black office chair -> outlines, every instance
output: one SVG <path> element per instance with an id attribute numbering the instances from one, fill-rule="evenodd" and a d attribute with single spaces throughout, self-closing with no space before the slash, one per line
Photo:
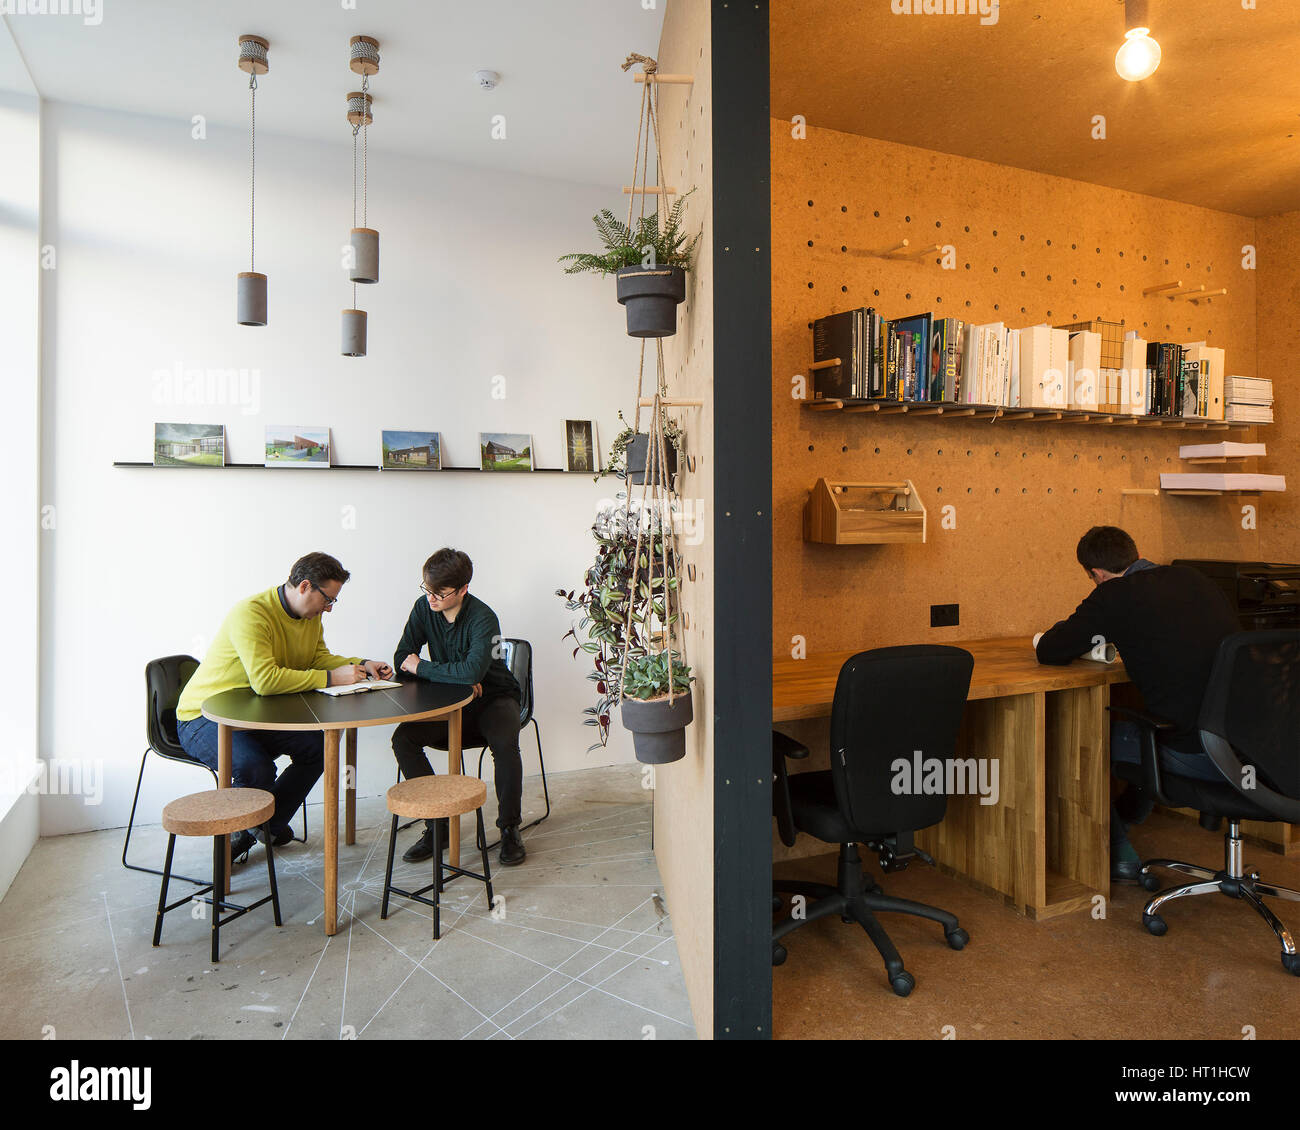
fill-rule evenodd
<path id="1" fill-rule="evenodd" d="M 882 872 L 902 871 L 915 858 L 933 865 L 933 858 L 912 845 L 912 833 L 944 819 L 946 794 L 894 793 L 894 759 L 903 758 L 911 765 L 914 752 L 946 762 L 953 757 L 973 666 L 973 657 L 961 648 L 930 645 L 877 648 L 852 656 L 841 668 L 833 701 L 830 736 L 831 770 L 788 775 L 785 760 L 807 758 L 808 749 L 782 733 L 773 732 L 774 806 L 781 841 L 792 847 L 800 830 L 839 846 L 838 885 L 775 880 L 772 889 L 816 898 L 800 917 L 789 916 L 773 927 L 773 965 L 783 964 L 788 953 L 779 940 L 806 923 L 833 913 L 860 924 L 881 954 L 894 992 L 906 997 L 916 983 L 873 912 L 894 911 L 939 921 L 949 946 L 960 951 L 970 939 L 953 914 L 919 903 L 887 896 L 863 871 L 856 844 L 860 842 L 879 854 Z M 773 910 L 779 910 L 782 901 L 774 895 Z"/>
<path id="2" fill-rule="evenodd" d="M 1281 945 L 1281 962 L 1290 973 L 1300 975 L 1300 956 L 1289 932 L 1261 899 L 1262 894 L 1300 902 L 1300 892 L 1259 881 L 1258 871 L 1244 866 L 1240 823 L 1244 820 L 1300 822 L 1300 631 L 1287 629 L 1236 633 L 1221 642 L 1196 725 L 1205 749 L 1226 780 L 1218 784 L 1180 776 L 1161 766 L 1157 754 L 1157 735 L 1175 728 L 1172 723 L 1142 711 L 1112 706 L 1113 713 L 1133 720 L 1140 726 L 1142 765 L 1115 763 L 1115 774 L 1141 787 L 1157 804 L 1200 810 L 1202 827 L 1216 831 L 1227 818 L 1224 868 L 1218 871 L 1166 858 L 1145 861 L 1139 878 L 1146 891 L 1157 891 L 1160 885 L 1151 868 L 1166 868 L 1198 880 L 1161 891 L 1143 908 L 1143 923 L 1151 934 L 1162 937 L 1168 929 L 1160 910 L 1177 898 L 1217 892 L 1249 903 L 1271 927 Z"/>
<path id="3" fill-rule="evenodd" d="M 504 638 L 500 641 L 503 660 L 510 669 L 521 689 L 520 732 L 531 722 L 534 727 L 543 787 L 545 806 L 544 814 L 531 822 L 521 825 L 521 831 L 538 825 L 549 817 L 551 810 L 539 726 L 534 715 L 534 693 L 531 643 L 522 639 Z M 464 749 L 479 748 L 477 775 L 481 781 L 483 760 L 488 748 L 486 742 L 473 726 L 466 723 L 462 731 L 461 771 L 464 772 Z M 435 745 L 431 747 L 447 753 L 445 745 Z M 417 822 L 413 820 L 401 826 L 403 831 Z M 499 839 L 487 845 L 486 850 L 497 847 Z M 401 782 L 400 768 L 396 779 Z"/>
<path id="4" fill-rule="evenodd" d="M 149 661 L 145 669 L 147 700 L 146 722 L 147 746 L 143 753 L 122 853 L 122 863 L 125 868 L 161 876 L 162 870 L 129 863 L 127 856 L 145 767 L 150 752 L 168 760 L 202 769 L 210 774 L 216 784 L 216 771 L 190 756 L 181 745 L 177 733 L 176 709 L 181 693 L 199 665 L 199 661 L 190 655 L 174 655 Z M 203 886 L 210 882 L 211 878 L 199 879 L 172 873 L 171 877 Z M 303 808 L 303 836 L 296 842 L 305 842 L 307 837 L 307 815 L 305 802 Z"/>

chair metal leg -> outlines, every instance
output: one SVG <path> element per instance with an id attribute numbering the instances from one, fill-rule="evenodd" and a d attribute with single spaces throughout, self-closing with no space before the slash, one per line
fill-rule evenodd
<path id="1" fill-rule="evenodd" d="M 1280 887 L 1267 883 L 1255 881 L 1253 885 L 1259 893 L 1292 901 L 1300 901 L 1300 891 Z"/>
<path id="2" fill-rule="evenodd" d="M 488 857 L 488 849 L 486 843 L 486 836 L 481 806 L 476 811 L 477 841 L 479 846 L 486 888 L 487 901 L 489 912 L 493 909 L 493 894 Z"/>
<path id="3" fill-rule="evenodd" d="M 303 833 L 301 838 L 293 837 L 294 842 L 306 843 L 308 838 L 307 805 L 305 799 L 301 808 L 303 823 Z M 290 822 L 290 829 L 292 833 L 292 826 Z"/>
<path id="4" fill-rule="evenodd" d="M 263 826 L 265 850 L 269 883 L 275 926 L 282 927 L 281 913 L 278 898 L 278 890 L 274 868 L 272 844 L 274 839 L 268 821 Z"/>
<path id="5" fill-rule="evenodd" d="M 1215 871 L 1196 865 L 1179 861 L 1164 859 L 1152 859 L 1144 863 L 1143 868 L 1144 874 L 1150 867 L 1159 867 L 1204 880 L 1212 879 L 1217 875 Z"/>
<path id="6" fill-rule="evenodd" d="M 156 947 L 160 942 L 168 888 L 171 875 L 171 867 L 175 843 L 175 834 L 170 834 L 169 838 L 162 878 L 158 908 L 152 944 Z"/>
<path id="7" fill-rule="evenodd" d="M 932 920 L 942 925 L 946 935 L 959 928 L 958 920 L 953 914 L 931 906 L 910 900 L 883 895 L 863 894 L 862 898 L 867 908 L 873 912 L 898 912 Z"/>
<path id="8" fill-rule="evenodd" d="M 772 882 L 772 890 L 792 894 L 801 894 L 808 898 L 819 899 L 836 895 L 839 891 L 833 886 L 819 883 L 791 880 L 778 880 Z"/>
<path id="9" fill-rule="evenodd" d="M 146 763 L 151 748 L 146 748 L 141 760 L 141 764 L 122 851 L 122 863 L 125 868 L 145 873 L 162 876 L 163 872 L 157 869 L 131 864 L 127 859 L 131 835 Z M 174 873 L 170 878 L 183 880 L 202 887 L 207 885 L 207 880 L 194 878 Z M 215 784 L 216 774 L 209 769 Z"/>
<path id="10" fill-rule="evenodd" d="M 551 810 L 540 734 L 540 728 L 535 717 L 529 721 L 534 725 L 544 794 L 545 806 L 545 814 L 527 827 L 536 826 L 549 817 Z"/>
<path id="11" fill-rule="evenodd" d="M 381 920 L 387 917 L 389 903 L 396 836 L 398 829 L 398 816 L 394 814 L 391 822 L 385 879 L 381 910 Z"/>
<path id="12" fill-rule="evenodd" d="M 903 972 L 903 962 L 887 933 L 871 912 L 862 898 L 848 901 L 848 912 L 866 932 L 882 957 L 891 980 Z"/>
<path id="13" fill-rule="evenodd" d="M 1255 884 L 1241 884 L 1240 890 L 1242 899 L 1254 908 L 1272 929 L 1282 947 L 1283 954 L 1293 955 L 1297 952 L 1294 942 L 1288 930 L 1262 900 Z"/>
<path id="14" fill-rule="evenodd" d="M 224 864 L 227 837 L 217 835 L 214 839 L 213 861 L 211 947 L 211 961 L 215 964 L 219 962 L 219 933 L 222 901 L 225 888 Z"/>
<path id="15" fill-rule="evenodd" d="M 1143 911 L 1144 916 L 1156 915 L 1163 904 L 1174 899 L 1185 897 L 1219 892 L 1221 888 L 1218 880 L 1211 880 L 1174 888 L 1161 892 L 1148 901 Z"/>

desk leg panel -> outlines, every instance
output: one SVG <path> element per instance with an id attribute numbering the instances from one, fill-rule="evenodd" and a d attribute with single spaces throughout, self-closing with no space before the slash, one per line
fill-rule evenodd
<path id="1" fill-rule="evenodd" d="M 1044 695 L 1039 693 L 968 702 L 954 756 L 986 767 L 982 779 L 990 784 L 995 765 L 997 774 L 996 803 L 984 804 L 977 790 L 949 797 L 945 819 L 939 825 L 916 833 L 916 843 L 935 857 L 945 870 L 970 880 L 976 886 L 1002 894 L 1021 912 L 1028 913 L 1045 900 L 1046 873 L 1043 837 L 1044 828 L 1043 747 Z"/>
<path id="2" fill-rule="evenodd" d="M 345 760 L 346 767 L 344 776 L 345 800 L 345 844 L 349 846 L 355 844 L 356 814 L 357 735 L 357 727 L 346 729 Z"/>
<path id="3" fill-rule="evenodd" d="M 1105 685 L 1053 691 L 1046 695 L 1045 760 L 1047 795 L 1046 845 L 1049 882 L 1048 902 L 1054 905 L 1067 901 L 1081 908 L 1089 904 L 1093 895 L 1109 893 L 1109 724 L 1105 709 L 1109 696 Z"/>
<path id="4" fill-rule="evenodd" d="M 324 827 L 324 921 L 326 935 L 334 935 L 337 930 L 339 771 L 340 730 L 327 728 L 324 732 L 324 802 L 322 816 Z"/>

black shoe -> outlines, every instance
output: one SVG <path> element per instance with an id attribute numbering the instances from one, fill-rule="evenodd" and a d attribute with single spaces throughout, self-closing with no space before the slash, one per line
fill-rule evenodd
<path id="1" fill-rule="evenodd" d="M 1150 814 L 1154 807 L 1154 800 L 1150 798 L 1146 791 L 1130 785 L 1123 795 L 1118 798 L 1115 803 L 1115 808 L 1123 822 L 1127 825 L 1142 823 Z"/>
<path id="2" fill-rule="evenodd" d="M 232 866 L 246 862 L 249 851 L 257 842 L 251 831 L 247 830 L 240 830 L 230 835 L 230 847 Z"/>
<path id="3" fill-rule="evenodd" d="M 283 847 L 292 842 L 294 837 L 292 829 L 287 825 L 283 828 L 274 832 L 272 843 L 275 848 Z M 252 829 L 252 834 L 258 843 L 265 843 L 265 834 L 262 828 Z"/>
<path id="4" fill-rule="evenodd" d="M 503 827 L 500 842 L 499 863 L 504 866 L 514 866 L 523 862 L 526 856 L 526 852 L 517 825 Z"/>
<path id="5" fill-rule="evenodd" d="M 1113 861 L 1111 865 L 1111 882 L 1136 883 L 1140 876 L 1142 864 L 1140 860 L 1125 860 L 1123 861 Z"/>
<path id="6" fill-rule="evenodd" d="M 433 854 L 433 834 L 432 829 L 426 822 L 426 828 L 421 836 L 402 856 L 403 861 L 409 863 L 419 862 L 430 859 Z M 445 854 L 448 845 L 449 831 L 449 821 L 444 817 L 438 821 L 440 827 L 442 850 Z"/>

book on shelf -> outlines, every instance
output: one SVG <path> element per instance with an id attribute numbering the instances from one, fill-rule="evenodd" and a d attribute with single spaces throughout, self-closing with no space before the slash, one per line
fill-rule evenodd
<path id="1" fill-rule="evenodd" d="M 1065 383 L 1069 357 L 1069 336 L 1067 331 L 1042 324 L 1020 329 L 1021 394 L 1020 401 L 1022 406 L 1036 408 L 1062 408 L 1066 406 Z"/>
<path id="2" fill-rule="evenodd" d="M 1232 375 L 1224 377 L 1224 393 L 1226 402 L 1241 404 L 1271 405 L 1273 399 L 1272 380 L 1263 378 L 1250 378 L 1237 375 Z"/>
<path id="3" fill-rule="evenodd" d="M 828 399 L 850 399 L 855 397 L 855 379 L 859 332 L 856 311 L 851 310 L 828 315 L 815 320 L 813 326 L 814 364 L 838 358 L 839 364 L 813 371 L 813 396 L 815 400 Z"/>
<path id="4" fill-rule="evenodd" d="M 1069 360 L 1071 369 L 1068 387 L 1067 407 L 1095 412 L 1098 407 L 1099 395 L 1098 386 L 1100 378 L 1102 339 L 1099 333 L 1088 330 L 1082 330 L 1069 334 Z"/>
<path id="5" fill-rule="evenodd" d="M 1237 404 L 1229 402 L 1226 411 L 1226 419 L 1231 422 L 1264 423 L 1270 423 L 1274 422 L 1272 405 Z"/>
<path id="6" fill-rule="evenodd" d="M 1119 411 L 1131 414 L 1147 414 L 1150 402 L 1148 397 L 1150 378 L 1146 362 L 1148 343 L 1133 331 L 1123 342 L 1119 395 Z"/>
<path id="7" fill-rule="evenodd" d="M 1209 346 L 1203 341 L 1184 344 L 1184 361 L 1197 363 L 1197 370 L 1188 374 L 1196 379 L 1196 397 L 1191 410 L 1185 401 L 1181 415 L 1220 420 L 1224 419 L 1224 369 L 1225 351 L 1221 348 Z"/>
<path id="8" fill-rule="evenodd" d="M 1200 458 L 1251 457 L 1261 457 L 1267 455 L 1265 443 L 1246 443 L 1225 441 L 1211 444 L 1203 444 L 1181 445 L 1179 449 L 1179 457 L 1183 459 Z"/>
<path id="9" fill-rule="evenodd" d="M 1285 476 L 1281 475 L 1242 473 L 1187 473 L 1160 473 L 1161 488 L 1168 490 L 1214 490 L 1285 491 Z"/>
<path id="10" fill-rule="evenodd" d="M 932 314 L 924 313 L 896 319 L 892 323 L 896 331 L 904 335 L 907 377 L 905 401 L 924 401 L 930 399 L 929 390 L 931 379 L 931 340 Z"/>

